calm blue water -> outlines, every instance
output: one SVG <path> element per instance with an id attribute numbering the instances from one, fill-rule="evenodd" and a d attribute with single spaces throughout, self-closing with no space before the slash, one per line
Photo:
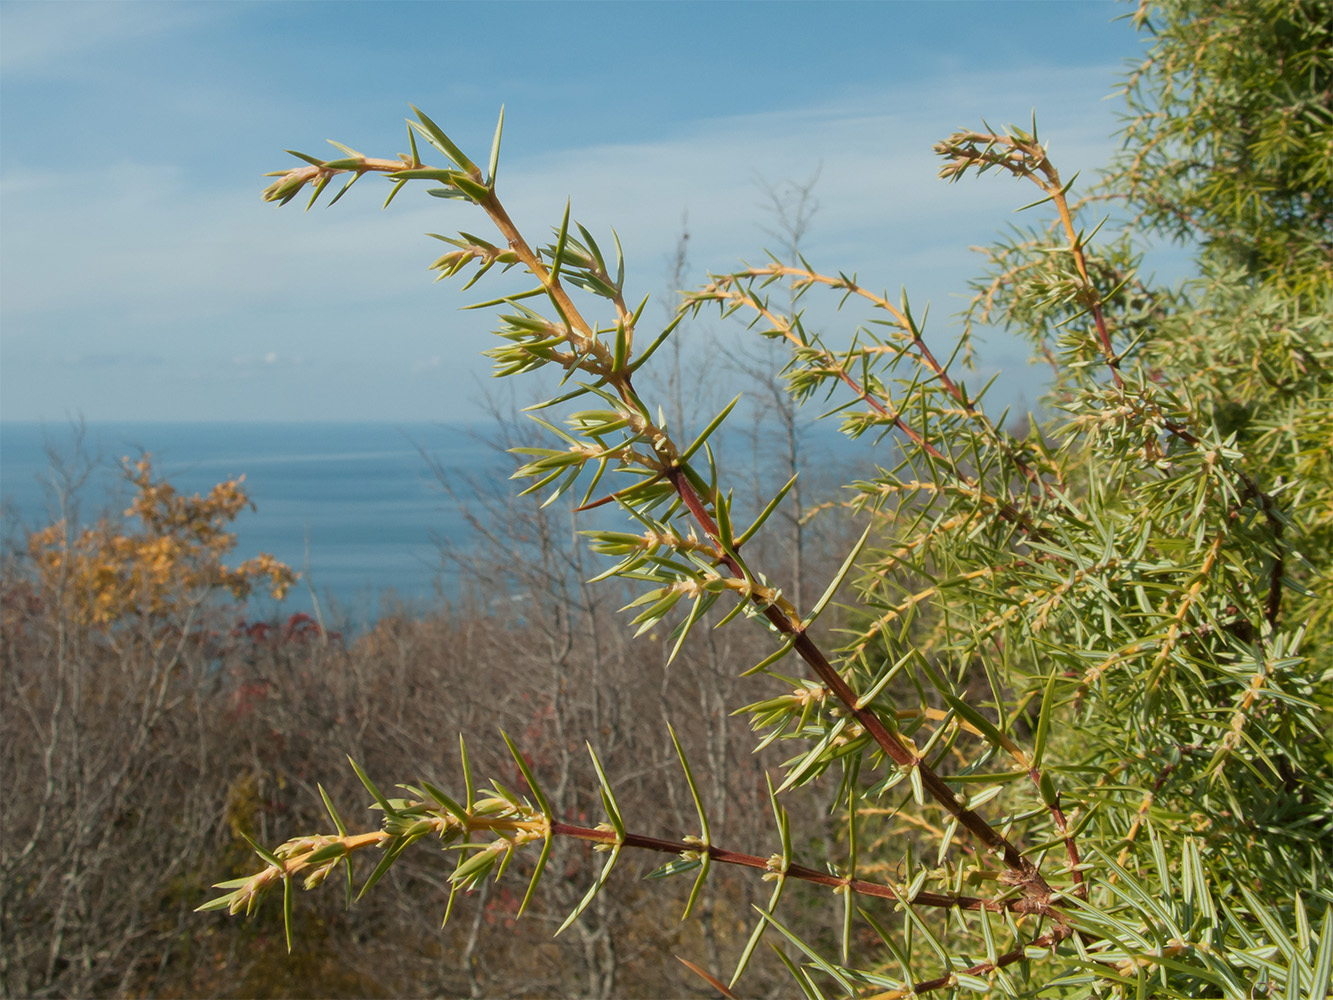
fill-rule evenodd
<path id="1" fill-rule="evenodd" d="M 325 424 L 107 423 L 87 426 L 82 452 L 102 459 L 79 496 L 82 521 L 93 521 L 102 510 L 123 511 L 129 494 L 118 472 L 119 458 L 151 452 L 155 471 L 183 492 L 205 492 L 217 482 L 245 474 L 245 487 L 257 510 L 242 512 L 232 527 L 239 541 L 232 557 L 236 562 L 265 550 L 306 574 L 318 594 L 359 615 L 373 614 L 381 594 L 390 590 L 411 603 L 457 594 L 457 583 L 441 572 L 437 538 L 464 546 L 468 533 L 455 502 L 441 489 L 421 451 L 457 472 L 503 479 L 513 464 L 460 427 L 434 424 Z M 62 460 L 74 458 L 76 435 L 69 426 L 3 422 L 0 426 L 0 489 L 5 501 L 6 536 L 52 522 L 51 451 Z M 310 609 L 311 600 L 303 581 L 282 604 L 283 614 Z"/>
<path id="2" fill-rule="evenodd" d="M 464 426 L 434 424 L 318 423 L 103 423 L 87 425 L 81 450 L 71 426 L 0 422 L 0 495 L 4 496 L 4 544 L 22 540 L 24 531 L 47 525 L 55 520 L 52 455 L 68 464 L 78 454 L 101 458 L 79 494 L 78 521 L 91 524 L 104 511 L 120 516 L 130 496 L 119 470 L 121 457 L 152 453 L 155 472 L 184 493 L 205 492 L 217 483 L 241 475 L 255 510 L 243 512 L 231 526 L 238 540 L 229 563 L 266 551 L 304 574 L 304 579 L 276 610 L 271 600 L 252 600 L 252 614 L 310 612 L 312 586 L 327 610 L 331 602 L 351 617 L 343 623 L 352 627 L 372 621 L 386 592 L 416 607 L 461 594 L 454 566 L 441 567 L 439 541 L 465 549 L 473 539 L 457 502 L 442 489 L 422 451 L 464 485 L 467 478 L 503 485 L 514 463 Z M 822 427 L 810 430 L 807 455 L 828 469 L 831 463 L 885 456 Z M 725 446 L 743 470 L 755 464 L 753 443 L 737 431 Z M 611 526 L 612 507 L 588 518 Z"/>

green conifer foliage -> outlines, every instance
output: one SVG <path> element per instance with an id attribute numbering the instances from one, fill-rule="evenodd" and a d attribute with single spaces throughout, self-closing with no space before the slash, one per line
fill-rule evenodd
<path id="1" fill-rule="evenodd" d="M 1276 284 L 1287 292 L 1333 292 L 1333 26 L 1328 5 L 1318 0 L 1175 0 L 1169 3 L 1141 3 L 1133 18 L 1151 40 L 1150 54 L 1127 81 L 1126 94 L 1131 115 L 1124 131 L 1125 149 L 1110 177 L 1149 228 L 1200 244 L 1202 258 L 1218 268 L 1239 270 L 1254 281 Z"/>

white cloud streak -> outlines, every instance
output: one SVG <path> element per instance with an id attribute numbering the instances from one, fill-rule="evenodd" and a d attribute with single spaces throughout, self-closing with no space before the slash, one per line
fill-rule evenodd
<path id="1" fill-rule="evenodd" d="M 101 169 L 90 186 L 86 169 L 12 170 L 0 182 L 7 231 L 0 250 L 6 351 L 33 363 L 58 351 L 92 357 L 112 343 L 127 351 L 162 356 L 209 379 L 210 359 L 308 357 L 308 380 L 330 364 L 361 366 L 368 352 L 424 376 L 439 376 L 452 389 L 434 404 L 458 411 L 472 381 L 487 370 L 470 346 L 466 358 L 440 366 L 441 329 L 468 331 L 467 344 L 480 344 L 485 317 L 451 312 L 465 300 L 454 291 L 432 290 L 424 267 L 439 249 L 421 233 L 480 228 L 474 211 L 404 192 L 387 214 L 377 210 L 386 188 L 367 180 L 331 211 L 278 211 L 259 202 L 258 189 L 193 176 L 176 165 L 125 160 Z M 542 243 L 570 195 L 576 217 L 609 245 L 612 225 L 620 232 L 638 294 L 661 289 L 684 211 L 688 211 L 694 274 L 761 258 L 763 216 L 755 176 L 777 181 L 823 168 L 816 195 L 820 205 L 808 248 L 814 262 L 828 269 L 859 268 L 869 284 L 924 284 L 929 295 L 962 288 L 967 243 L 985 241 L 1031 193 L 989 178 L 947 187 L 936 179 L 930 144 L 958 125 L 973 125 L 980 93 L 988 120 L 1023 120 L 1039 100 L 1045 133 L 1066 176 L 1104 161 L 1110 150 L 1110 114 L 1098 104 L 1113 70 L 1002 70 L 939 88 L 919 86 L 786 111 L 703 119 L 654 142 L 567 149 L 504 164 L 500 187 L 515 219 Z M 55 38 L 62 17 L 25 10 L 18 16 L 49 19 L 26 35 L 17 66 L 40 66 L 121 33 L 157 30 L 130 16 L 90 24 L 68 39 Z M 326 390 L 313 380 L 301 390 L 318 415 L 346 415 L 345 387 L 330 379 Z"/>
<path id="2" fill-rule="evenodd" d="M 124 45 L 161 37 L 204 24 L 223 14 L 226 5 L 195 3 L 112 3 L 101 0 L 39 0 L 35 2 L 8 0 L 0 5 L 0 75 L 10 78 L 56 79 L 83 76 L 93 71 L 86 63 L 87 56 L 104 54 Z"/>

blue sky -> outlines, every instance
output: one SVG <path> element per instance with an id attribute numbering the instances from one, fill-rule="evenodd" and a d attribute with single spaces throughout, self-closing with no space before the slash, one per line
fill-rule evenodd
<path id="1" fill-rule="evenodd" d="M 458 311 L 487 281 L 463 295 L 425 270 L 441 249 L 425 232 L 484 231 L 484 218 L 408 187 L 385 213 L 380 178 L 366 179 L 332 210 L 278 209 L 259 200 L 263 173 L 289 164 L 284 147 L 332 156 L 331 137 L 374 156 L 405 151 L 408 102 L 419 105 L 477 157 L 484 157 L 501 103 L 507 107 L 500 194 L 530 239 L 543 242 L 571 196 L 574 216 L 600 236 L 615 226 L 626 249 L 631 289 L 666 297 L 669 259 L 687 212 L 692 279 L 760 257 L 768 224 L 758 183 L 820 175 L 806 254 L 822 270 L 857 269 L 866 285 L 908 289 L 916 306 L 932 301 L 931 332 L 944 345 L 978 259 L 966 248 L 990 240 L 1034 194 L 992 175 L 951 186 L 937 180 L 930 144 L 956 128 L 1036 119 L 1061 172 L 1093 171 L 1111 155 L 1120 101 L 1106 97 L 1140 46 L 1120 4 L 1097 0 L 771 3 L 27 2 L 4 0 L 0 12 L 0 412 L 3 420 L 457 420 L 474 416 L 488 383 L 486 316 Z M 998 338 L 984 352 L 984 367 L 1004 369 L 999 394 L 1033 399 L 1039 386 L 1020 346 Z"/>

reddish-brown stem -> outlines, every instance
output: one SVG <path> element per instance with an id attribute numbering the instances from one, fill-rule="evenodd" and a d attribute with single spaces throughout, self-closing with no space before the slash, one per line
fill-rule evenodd
<path id="1" fill-rule="evenodd" d="M 1086 259 L 1058 171 L 1047 157 L 1044 148 L 1032 137 L 1025 138 L 991 133 L 960 133 L 937 145 L 936 151 L 952 160 L 941 172 L 941 176 L 956 180 L 970 166 L 999 166 L 1015 176 L 1030 180 L 1043 190 L 1055 206 L 1069 244 L 1069 249 L 1083 285 L 1082 301 L 1093 318 L 1100 348 L 1117 388 L 1123 387 L 1118 358 L 1113 349 L 1100 295 L 1089 274 Z M 997 146 L 1009 151 L 999 156 L 991 155 L 990 150 Z M 975 148 L 984 143 L 984 152 Z"/>
<path id="2" fill-rule="evenodd" d="M 803 268 L 775 264 L 762 268 L 752 268 L 744 274 L 750 277 L 790 277 L 796 287 L 814 284 L 821 284 L 857 295 L 890 314 L 898 326 L 910 337 L 913 348 L 922 362 L 940 385 L 973 421 L 985 427 L 1006 451 L 1020 473 L 1031 482 L 1041 485 L 1048 494 L 1054 490 L 1053 485 L 1044 481 L 1036 471 L 1006 445 L 998 429 L 975 406 L 935 357 L 913 322 L 885 297 L 873 293 L 846 277 L 835 278 Z M 753 299 L 746 296 L 742 301 L 764 314 L 783 336 L 797 346 L 808 347 L 806 343 L 792 331 L 790 323 L 779 323 L 775 317 Z M 840 363 L 837 367 L 839 378 L 850 386 L 864 402 L 875 405 L 875 401 L 848 374 Z M 899 421 L 895 424 L 921 446 L 925 444 Z M 875 407 L 880 413 L 888 412 L 881 406 Z M 829 359 L 834 360 L 831 353 L 826 352 Z"/>
<path id="3" fill-rule="evenodd" d="M 790 863 L 784 871 L 774 867 L 772 859 L 742 853 L 693 841 L 664 839 L 629 833 L 619 836 L 613 831 L 603 828 L 590 828 L 554 821 L 550 825 L 551 834 L 607 845 L 621 844 L 627 847 L 674 855 L 689 853 L 706 854 L 716 862 L 778 874 L 834 889 L 845 887 L 860 895 L 899 901 L 904 897 L 902 892 L 884 884 L 834 875 L 829 872 Z M 956 907 L 969 911 L 1013 912 L 1047 915 L 1051 912 L 1049 904 L 1044 905 L 1028 898 L 992 899 L 922 891 L 912 897 L 911 904 L 944 908 Z"/>
<path id="4" fill-rule="evenodd" d="M 825 358 L 832 366 L 837 378 L 864 403 L 878 414 L 889 419 L 894 427 L 936 461 L 950 468 L 963 484 L 976 488 L 980 485 L 957 469 L 951 459 L 936 448 L 920 433 L 904 421 L 899 413 L 890 409 L 845 369 L 830 352 L 824 351 Z M 847 281 L 829 278 L 810 272 L 776 265 L 751 274 L 797 274 L 838 287 L 856 291 L 888 310 L 903 324 L 908 323 L 895 308 L 880 296 L 876 296 Z M 971 417 L 989 428 L 996 440 L 1000 440 L 999 433 L 984 415 L 974 409 L 919 338 L 914 336 L 913 341 L 924 353 L 932 370 L 952 392 Z M 754 309 L 797 346 L 808 346 L 791 332 L 789 325 L 785 324 L 751 296 L 739 296 L 736 300 Z M 1028 517 L 1010 503 L 997 501 L 996 508 L 1004 518 L 1030 536 L 1039 533 Z M 1022 474 L 1033 482 L 1039 483 L 1048 494 L 1054 494 L 1055 487 L 1041 479 L 1029 466 L 1007 449 Z"/>
<path id="5" fill-rule="evenodd" d="M 899 767 L 917 768 L 926 791 L 993 853 L 1001 857 L 1017 878 L 1025 893 L 1043 906 L 1049 904 L 1053 892 L 1036 867 L 1012 844 L 974 811 L 964 806 L 948 786 L 924 760 L 888 730 L 878 713 L 859 705 L 856 694 L 806 633 L 804 627 L 791 619 L 782 609 L 770 603 L 762 612 L 781 633 L 794 637 L 793 647 L 825 686 L 830 690 L 890 759 Z M 666 473 L 677 492 L 702 529 L 715 539 L 720 539 L 718 529 L 691 483 L 678 467 Z M 741 576 L 743 572 L 732 556 L 724 555 L 723 562 L 734 575 Z"/>
<path id="6" fill-rule="evenodd" d="M 1032 947 L 1045 948 L 1053 947 L 1070 936 L 1073 931 L 1066 925 L 1061 925 L 1019 947 L 997 957 L 994 962 L 986 962 L 933 979 L 915 983 L 911 986 L 914 993 L 923 993 L 955 985 L 958 973 L 983 977 L 991 972 L 1023 960 L 1026 956 L 1027 949 Z"/>
<path id="7" fill-rule="evenodd" d="M 1060 797 L 1057 790 L 1054 803 L 1048 806 L 1048 810 L 1063 841 L 1069 863 L 1075 894 L 1083 899 L 1087 899 L 1087 887 L 1082 870 L 1080 869 L 1081 857 L 1074 837 L 1069 830 L 1067 819 L 1060 805 Z M 1041 783 L 1041 771 L 1033 767 L 1028 773 L 1031 781 L 1040 791 Z"/>
<path id="8" fill-rule="evenodd" d="M 1114 351 L 1105 318 L 1102 299 L 1088 272 L 1086 260 L 1057 171 L 1043 153 L 1039 168 L 1047 178 L 1046 189 L 1055 204 L 1070 244 L 1070 250 L 1086 291 L 1088 307 L 1092 315 L 1103 354 L 1117 388 L 1123 388 L 1123 381 L 1119 371 L 1119 360 Z"/>

